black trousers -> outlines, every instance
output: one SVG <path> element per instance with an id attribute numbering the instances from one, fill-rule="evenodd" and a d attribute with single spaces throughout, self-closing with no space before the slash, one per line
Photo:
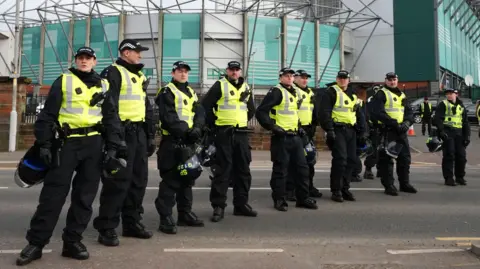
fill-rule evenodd
<path id="1" fill-rule="evenodd" d="M 215 173 L 212 181 L 210 195 L 210 201 L 213 208 L 218 207 L 225 208 L 227 205 L 227 193 L 229 185 L 231 179 L 233 183 L 233 206 L 241 206 L 248 203 L 249 193 L 252 179 L 250 170 L 251 156 L 251 152 L 249 144 L 248 135 L 246 132 L 236 132 L 232 129 L 220 129 L 216 134 L 215 144 L 216 148 L 216 152 Z"/>
<path id="2" fill-rule="evenodd" d="M 431 135 L 432 133 L 432 121 L 431 117 L 423 117 L 422 120 L 422 134 L 424 135 L 426 131 L 426 125 L 428 128 L 428 135 Z"/>
<path id="3" fill-rule="evenodd" d="M 103 185 L 100 197 L 100 202 L 99 215 L 94 221 L 94 228 L 98 230 L 114 229 L 118 227 L 121 215 L 122 219 L 122 226 L 126 227 L 131 226 L 142 220 L 142 215 L 144 211 L 142 205 L 148 181 L 148 168 L 147 141 L 144 129 L 138 125 L 138 127 L 127 129 L 125 136 L 128 152 L 127 169 L 125 178 L 102 178 Z"/>
<path id="4" fill-rule="evenodd" d="M 410 149 L 407 134 L 397 134 L 396 131 L 387 131 L 385 139 L 388 141 L 396 141 L 396 143 L 403 145 L 402 151 L 400 151 L 396 160 L 396 169 L 399 183 L 402 185 L 409 184 L 409 175 L 411 160 Z M 386 154 L 386 150 L 379 150 L 379 164 L 381 181 L 382 185 L 386 188 L 394 184 L 394 179 L 393 170 L 394 162 L 393 158 Z"/>
<path id="5" fill-rule="evenodd" d="M 271 145 L 270 149 L 271 153 L 271 161 L 273 162 L 273 166 L 270 184 L 272 191 L 272 199 L 275 201 L 280 200 L 284 200 L 286 195 L 286 184 L 288 175 L 289 167 L 295 172 L 295 192 L 298 201 L 302 201 L 309 197 L 309 170 L 305 156 L 302 139 L 298 136 L 283 136 L 273 135 L 271 138 Z"/>
<path id="6" fill-rule="evenodd" d="M 373 152 L 372 154 L 367 156 L 364 161 L 365 169 L 370 170 L 375 166 L 377 167 L 377 171 L 379 169 L 378 164 L 378 147 L 381 142 L 381 137 L 380 132 L 378 128 L 371 128 L 369 131 L 369 136 L 372 144 Z"/>
<path id="7" fill-rule="evenodd" d="M 335 140 L 332 149 L 332 159 L 330 179 L 330 184 L 331 192 L 339 192 L 343 190 L 349 190 L 352 172 L 355 166 L 357 156 L 356 153 L 356 130 L 352 127 L 334 127 L 335 135 Z"/>
<path id="8" fill-rule="evenodd" d="M 295 184 L 297 172 L 296 174 L 296 168 L 294 165 L 290 165 L 289 167 L 287 180 L 286 187 L 287 192 L 294 191 L 295 189 Z M 309 174 L 309 191 L 311 191 L 315 189 L 313 182 L 314 177 L 315 173 L 315 164 L 308 164 Z"/>
<path id="9" fill-rule="evenodd" d="M 443 141 L 443 145 L 442 149 L 443 153 L 442 164 L 442 168 L 443 176 L 445 180 L 453 180 L 454 175 L 456 179 L 463 179 L 465 175 L 465 168 L 467 160 L 466 157 L 466 149 L 464 145 L 464 140 L 461 129 L 456 130 L 452 128 L 445 128 L 445 132 L 447 133 L 448 137 L 447 141 Z"/>
<path id="10" fill-rule="evenodd" d="M 359 156 L 357 155 L 356 155 L 354 168 L 353 168 L 352 172 L 352 176 L 356 176 L 361 174 L 363 168 L 361 160 Z"/>
<path id="11" fill-rule="evenodd" d="M 176 144 L 170 136 L 163 136 L 157 154 L 157 168 L 158 166 L 160 176 L 162 180 L 159 185 L 159 190 L 155 202 L 155 206 L 160 216 L 168 216 L 172 215 L 172 209 L 177 203 L 177 209 L 178 213 L 187 213 L 192 211 L 193 195 L 192 190 L 193 182 L 182 179 L 176 169 L 179 163 L 175 157 L 175 146 Z"/>
<path id="12" fill-rule="evenodd" d="M 39 204 L 36 211 L 31 220 L 29 229 L 26 238 L 30 244 L 44 247 L 49 242 L 60 215 L 71 187 L 72 188 L 71 199 L 71 204 L 67 213 L 66 226 L 63 231 L 62 239 L 66 242 L 74 242 L 83 240 L 82 235 L 91 219 L 92 211 L 92 205 L 97 193 L 101 174 L 103 155 L 103 141 L 100 135 L 95 136 L 74 138 L 68 138 L 65 142 L 60 154 L 61 165 L 49 171 L 45 178 L 39 199 Z M 72 178 L 74 171 L 76 171 L 76 176 Z"/>

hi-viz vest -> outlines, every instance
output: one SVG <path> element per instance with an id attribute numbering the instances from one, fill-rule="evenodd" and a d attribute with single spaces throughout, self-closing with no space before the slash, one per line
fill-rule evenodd
<path id="1" fill-rule="evenodd" d="M 332 86 L 336 91 L 336 101 L 332 110 L 332 118 L 335 123 L 340 123 L 354 125 L 356 122 L 356 113 L 354 110 L 355 105 L 358 103 L 358 98 L 354 93 L 352 101 L 349 96 L 337 85 Z"/>
<path id="2" fill-rule="evenodd" d="M 282 95 L 282 100 L 280 104 L 273 107 L 272 110 L 275 110 L 275 114 L 270 111 L 269 115 L 271 119 L 275 120 L 275 124 L 277 125 L 286 131 L 297 131 L 298 129 L 299 118 L 298 115 L 298 103 L 297 105 L 298 100 L 297 96 L 292 94 L 280 84 L 274 86 L 281 91 Z"/>
<path id="3" fill-rule="evenodd" d="M 422 113 L 422 116 L 425 111 L 425 103 L 421 103 L 420 107 L 421 109 L 421 115 Z M 432 107 L 431 103 L 428 103 L 428 106 L 431 113 L 432 111 Z"/>
<path id="4" fill-rule="evenodd" d="M 192 97 L 190 97 L 178 89 L 174 84 L 170 82 L 166 87 L 168 87 L 174 96 L 175 110 L 180 121 L 184 121 L 187 123 L 189 128 L 193 128 L 193 120 L 195 115 L 194 110 L 194 103 L 198 101 L 197 95 L 191 87 L 187 87 Z M 162 135 L 169 135 L 168 131 L 162 128 Z M 161 127 L 161 121 L 160 123 L 160 129 Z"/>
<path id="5" fill-rule="evenodd" d="M 477 118 L 480 124 L 480 114 L 479 116 L 480 108 L 480 104 L 478 104 L 477 107 L 476 112 Z"/>
<path id="6" fill-rule="evenodd" d="M 404 111 L 403 100 L 406 99 L 406 95 L 402 92 L 401 96 L 398 96 L 392 93 L 389 89 L 385 88 L 380 89 L 383 91 L 386 97 L 386 101 L 384 105 L 387 115 L 391 117 L 392 119 L 396 120 L 398 124 L 402 123 L 404 120 Z"/>
<path id="7" fill-rule="evenodd" d="M 88 88 L 88 86 L 74 74 L 67 73 L 62 75 L 62 95 L 63 95 L 61 107 L 59 112 L 58 121 L 61 127 L 65 123 L 72 129 L 92 127 L 101 122 L 102 118 L 101 108 L 97 106 L 90 107 L 90 101 L 95 93 L 99 93 L 106 92 L 109 87 L 109 83 L 104 79 L 101 80 L 101 87 L 95 86 Z M 100 134 L 98 132 L 94 131 L 87 134 L 87 136 Z M 81 137 L 86 135 L 74 134 L 67 137 Z"/>
<path id="8" fill-rule="evenodd" d="M 247 83 L 243 83 L 240 89 L 235 88 L 226 78 L 222 78 L 224 79 L 219 80 L 221 87 L 221 96 L 217 103 L 217 109 L 215 112 L 216 119 L 215 124 L 218 126 L 227 126 L 246 127 L 248 123 L 248 112 L 247 107 L 245 102 L 240 101 L 241 94 L 244 92 L 249 90 Z"/>
<path id="9" fill-rule="evenodd" d="M 301 102 L 299 109 L 298 114 L 299 119 L 302 126 L 309 125 L 312 123 L 313 110 L 314 106 L 313 101 L 313 95 L 314 95 L 313 91 L 309 88 L 307 88 L 307 92 L 306 92 L 299 87 L 294 84 L 293 87 L 295 88 L 298 98 Z"/>
<path id="10" fill-rule="evenodd" d="M 444 100 L 443 102 L 445 105 L 445 110 L 444 125 L 453 128 L 462 128 L 463 124 L 463 108 L 461 105 L 454 105 L 449 102 L 450 101 Z M 456 106 L 456 108 L 455 115 L 453 112 L 455 106 Z"/>
<path id="11" fill-rule="evenodd" d="M 146 93 L 143 89 L 143 83 L 146 79 L 142 72 L 139 72 L 140 75 L 132 73 L 122 66 L 117 64 L 113 64 L 119 71 L 121 75 L 121 83 L 119 99 L 119 116 L 122 121 L 130 120 L 132 122 L 143 122 L 145 119 L 145 103 Z"/>

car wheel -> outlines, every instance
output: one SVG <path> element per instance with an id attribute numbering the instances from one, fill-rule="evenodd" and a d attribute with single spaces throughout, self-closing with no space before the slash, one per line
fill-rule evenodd
<path id="1" fill-rule="evenodd" d="M 421 122 L 421 118 L 420 115 L 415 115 L 414 118 L 414 122 L 416 123 L 420 123 Z"/>

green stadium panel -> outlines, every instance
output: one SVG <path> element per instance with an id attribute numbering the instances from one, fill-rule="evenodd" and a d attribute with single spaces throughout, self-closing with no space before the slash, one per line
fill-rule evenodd
<path id="1" fill-rule="evenodd" d="M 339 28 L 334 26 L 326 25 L 320 25 L 319 30 L 319 36 L 320 42 L 319 46 L 320 58 L 319 68 L 320 76 L 324 72 L 323 76 L 320 82 L 320 87 L 325 87 L 325 83 L 326 84 L 336 81 L 336 75 L 340 68 L 340 52 L 339 43 L 335 48 L 339 34 Z M 331 58 L 327 65 L 328 60 L 333 50 L 333 53 Z"/>
<path id="2" fill-rule="evenodd" d="M 40 42 L 41 38 L 41 26 L 26 28 L 23 30 L 23 34 L 22 51 L 24 55 L 21 59 L 21 75 L 32 79 L 32 83 L 38 83 L 37 76 L 39 76 L 40 66 L 40 52 L 41 46 Z M 27 61 L 25 60 L 25 56 L 29 60 Z M 30 61 L 31 67 L 29 64 Z"/>
<path id="3" fill-rule="evenodd" d="M 249 16 L 248 21 L 248 43 L 249 56 L 250 54 L 250 48 L 252 45 L 252 52 L 253 56 L 251 57 L 248 69 L 248 77 L 249 83 L 257 85 L 272 86 L 278 84 L 278 73 L 281 68 L 281 42 L 280 34 L 281 32 L 281 18 L 274 18 L 258 17 L 255 29 L 255 33 L 253 36 L 253 30 L 255 23 L 255 16 Z"/>
<path id="4" fill-rule="evenodd" d="M 163 33 L 163 49 L 162 72 L 162 82 L 165 84 L 170 82 L 173 63 L 180 60 L 187 62 L 191 68 L 189 75 L 189 83 L 200 83 L 200 74 L 199 70 L 200 64 L 200 14 L 164 14 Z"/>
<path id="5" fill-rule="evenodd" d="M 295 53 L 295 57 L 291 67 L 295 70 L 302 69 L 308 72 L 312 77 L 309 81 L 309 86 L 314 88 L 315 84 L 315 47 L 314 32 L 315 30 L 314 23 L 310 22 L 306 22 L 302 33 Z M 293 56 L 300 32 L 302 27 L 303 21 L 290 19 L 287 22 L 287 64 L 290 65 L 291 60 Z"/>
<path id="6" fill-rule="evenodd" d="M 94 69 L 99 73 L 101 73 L 103 69 L 110 65 L 115 61 L 118 56 L 119 36 L 118 37 L 119 27 L 119 16 L 110 16 L 108 17 L 96 18 L 91 20 L 90 33 L 90 47 L 95 50 L 97 57 L 97 65 Z M 102 20 L 103 20 L 104 27 L 102 27 Z M 111 54 L 110 52 L 109 45 L 111 49 Z M 107 37 L 105 39 L 105 32 Z"/>
<path id="7" fill-rule="evenodd" d="M 81 47 L 85 46 L 86 38 L 87 38 L 86 34 L 87 24 L 85 19 L 81 19 L 83 20 L 75 20 L 74 24 L 73 41 L 73 48 L 74 52 Z"/>
<path id="8" fill-rule="evenodd" d="M 44 48 L 44 62 L 43 85 L 51 85 L 59 75 L 63 73 L 68 71 L 68 50 L 69 22 L 62 22 L 64 23 L 47 24 L 46 29 L 48 33 L 48 37 L 45 33 Z M 58 60 L 57 55 L 59 58 Z"/>

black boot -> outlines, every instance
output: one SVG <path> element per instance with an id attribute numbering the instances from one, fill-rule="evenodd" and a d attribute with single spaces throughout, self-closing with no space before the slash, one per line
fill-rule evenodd
<path id="1" fill-rule="evenodd" d="M 351 182 L 362 182 L 362 179 L 359 174 L 354 174 L 356 175 L 352 175 Z"/>
<path id="2" fill-rule="evenodd" d="M 288 209 L 288 204 L 285 199 L 280 199 L 282 200 L 276 200 L 274 203 L 274 207 L 279 211 L 286 212 Z"/>
<path id="3" fill-rule="evenodd" d="M 317 188 L 313 187 L 309 190 L 309 196 L 313 198 L 321 198 L 323 195 Z"/>
<path id="4" fill-rule="evenodd" d="M 297 198 L 296 207 L 310 209 L 318 209 L 318 207 L 316 204 L 316 200 L 312 198 L 308 197 L 308 198 L 301 200 Z"/>
<path id="5" fill-rule="evenodd" d="M 123 231 L 122 236 L 127 237 L 131 237 L 143 239 L 148 239 L 152 237 L 153 233 L 149 231 L 147 231 L 145 226 L 142 223 L 138 222 L 134 224 L 123 224 Z"/>
<path id="6" fill-rule="evenodd" d="M 180 226 L 202 227 L 204 227 L 204 222 L 197 217 L 195 213 L 191 212 L 179 212 L 178 215 L 177 225 Z"/>
<path id="7" fill-rule="evenodd" d="M 467 185 L 467 183 L 465 179 L 463 178 L 456 178 L 455 182 L 460 185 L 464 185 L 463 186 Z"/>
<path id="8" fill-rule="evenodd" d="M 212 214 L 211 221 L 213 222 L 217 222 L 221 221 L 224 217 L 224 208 L 219 207 L 215 207 L 213 211 L 213 216 Z"/>
<path id="9" fill-rule="evenodd" d="M 287 191 L 286 198 L 287 201 L 296 201 L 295 191 L 293 190 L 291 191 Z"/>
<path id="10" fill-rule="evenodd" d="M 445 179 L 445 185 L 448 186 L 455 186 L 457 185 L 453 178 L 449 179 Z"/>
<path id="11" fill-rule="evenodd" d="M 344 201 L 343 197 L 341 193 L 342 192 L 332 192 L 331 200 L 335 201 L 336 202 L 340 202 L 340 203 Z"/>
<path id="12" fill-rule="evenodd" d="M 108 229 L 106 230 L 102 230 L 99 235 L 97 241 L 102 244 L 106 246 L 118 246 L 119 244 L 119 240 L 116 231 L 113 229 Z"/>
<path id="13" fill-rule="evenodd" d="M 250 205 L 246 204 L 245 205 L 239 206 L 234 206 L 234 210 L 233 214 L 236 216 L 240 216 L 255 217 L 258 215 L 257 211 L 253 210 L 253 209 Z"/>
<path id="14" fill-rule="evenodd" d="M 79 260 L 85 260 L 89 258 L 89 254 L 86 247 L 82 242 L 78 241 L 76 242 L 64 242 L 62 251 L 62 255 L 63 257 L 67 257 Z"/>
<path id="15" fill-rule="evenodd" d="M 22 250 L 19 256 L 16 261 L 16 266 L 21 266 L 26 265 L 32 262 L 32 261 L 40 259 L 42 256 L 42 247 L 37 246 L 29 244 Z"/>
<path id="16" fill-rule="evenodd" d="M 176 224 L 174 220 L 172 215 L 168 215 L 170 216 L 161 216 L 160 218 L 160 222 L 159 231 L 160 231 L 166 234 L 176 234 L 177 232 Z"/>
<path id="17" fill-rule="evenodd" d="M 408 183 L 404 184 L 401 184 L 400 186 L 400 190 L 401 192 L 412 193 L 417 193 L 417 191 L 413 186 Z"/>
<path id="18" fill-rule="evenodd" d="M 349 201 L 356 201 L 356 200 L 353 194 L 348 190 L 344 190 L 340 193 L 342 193 L 342 196 L 344 200 Z"/>
<path id="19" fill-rule="evenodd" d="M 385 188 L 385 194 L 392 196 L 398 196 L 398 191 L 394 185 L 392 185 Z"/>
<path id="20" fill-rule="evenodd" d="M 363 176 L 364 179 L 368 179 L 372 180 L 374 179 L 374 175 L 370 168 L 366 168 L 366 169 Z"/>

